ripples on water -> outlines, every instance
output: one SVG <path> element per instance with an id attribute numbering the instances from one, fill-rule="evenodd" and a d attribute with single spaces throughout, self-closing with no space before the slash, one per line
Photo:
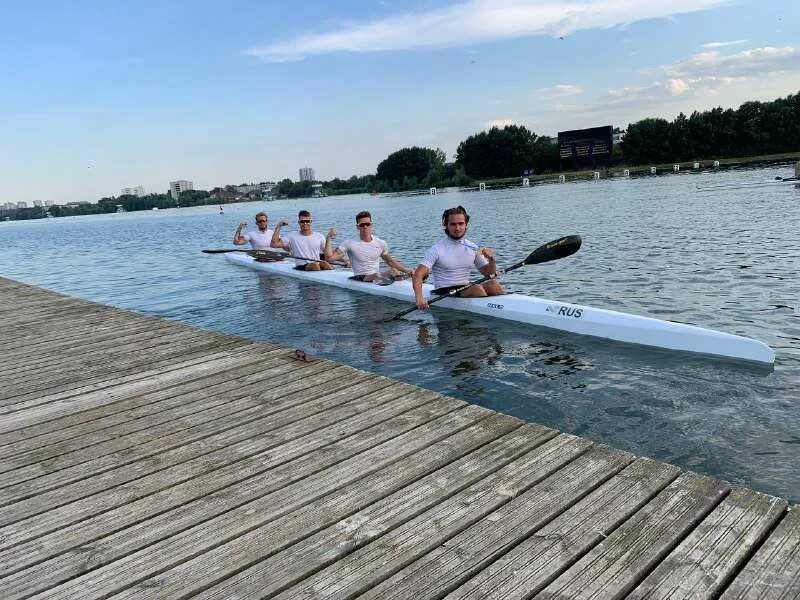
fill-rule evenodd
<path id="1" fill-rule="evenodd" d="M 275 341 L 618 447 L 800 501 L 800 413 L 796 407 L 800 377 L 799 189 L 790 185 L 699 191 L 697 186 L 767 180 L 791 174 L 788 167 L 757 170 L 620 179 L 482 192 L 396 198 L 362 196 L 230 205 L 223 216 L 213 207 L 0 224 L 0 274 L 85 298 L 254 339 Z M 581 233 L 585 244 L 575 257 L 512 272 L 505 281 L 513 291 L 694 324 L 761 339 L 777 350 L 775 370 L 631 346 L 451 312 L 416 313 L 401 321 L 382 324 L 381 318 L 408 305 L 258 273 L 230 265 L 220 256 L 200 254 L 202 247 L 228 247 L 238 221 L 266 208 L 273 222 L 283 217 L 292 222 L 299 208 L 313 209 L 317 231 L 336 226 L 341 236 L 356 235 L 353 216 L 365 207 L 373 212 L 377 235 L 387 239 L 393 254 L 412 266 L 442 233 L 437 221 L 444 208 L 463 203 L 472 212 L 471 240 L 497 249 L 501 264 L 515 263 L 540 244 L 566 234 Z"/>

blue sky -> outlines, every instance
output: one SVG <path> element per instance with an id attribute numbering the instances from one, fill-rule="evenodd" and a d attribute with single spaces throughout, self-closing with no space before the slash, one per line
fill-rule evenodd
<path id="1" fill-rule="evenodd" d="M 748 99 L 771 99 L 800 91 L 800 2 L 791 0 L 729 2 L 724 0 L 480 0 L 237 2 L 37 2 L 0 1 L 0 81 L 0 201 L 90 200 L 119 193 L 122 187 L 143 185 L 148 192 L 165 192 L 171 179 L 191 179 L 197 188 L 298 176 L 298 167 L 311 165 L 321 179 L 370 173 L 389 152 L 409 145 L 439 146 L 452 158 L 459 141 L 494 124 L 519 123 L 547 136 L 558 130 L 608 124 L 620 126 L 647 116 L 673 117 L 680 111 L 735 106 Z"/>

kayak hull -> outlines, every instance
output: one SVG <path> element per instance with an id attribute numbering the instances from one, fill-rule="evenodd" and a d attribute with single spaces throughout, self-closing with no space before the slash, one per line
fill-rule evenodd
<path id="1" fill-rule="evenodd" d="M 581 305 L 518 294 L 480 298 L 447 298 L 437 302 L 433 307 L 447 308 L 584 335 L 653 347 L 736 359 L 772 365 L 774 361 L 774 351 L 763 342 L 745 337 L 689 325 Z M 247 254 L 231 253 L 225 256 L 230 262 L 260 271 L 288 276 L 318 284 L 323 284 L 408 302 L 415 302 L 411 281 L 401 281 L 385 286 L 355 281 L 349 278 L 353 273 L 348 270 L 340 270 L 308 272 L 295 270 L 293 261 L 259 262 Z M 433 286 L 425 284 L 423 290 L 430 297 Z"/>

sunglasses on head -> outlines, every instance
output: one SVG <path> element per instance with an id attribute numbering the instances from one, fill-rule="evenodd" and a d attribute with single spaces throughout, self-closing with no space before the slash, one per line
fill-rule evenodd
<path id="1" fill-rule="evenodd" d="M 370 226 L 373 224 L 370 222 L 363 222 L 365 223 L 361 223 L 357 224 L 357 227 L 361 228 L 365 228 Z"/>
<path id="2" fill-rule="evenodd" d="M 310 223 L 313 221 L 310 219 L 300 219 L 298 222 L 302 224 L 305 223 Z"/>

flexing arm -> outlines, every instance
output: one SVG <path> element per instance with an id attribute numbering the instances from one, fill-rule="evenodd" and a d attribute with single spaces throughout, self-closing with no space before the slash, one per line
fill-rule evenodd
<path id="1" fill-rule="evenodd" d="M 275 248 L 279 248 L 288 251 L 290 248 L 289 244 L 284 242 L 280 237 L 280 233 L 281 227 L 288 224 L 288 222 L 281 220 L 283 221 L 278 222 L 273 233 L 270 245 L 270 247 Z"/>
<path id="2" fill-rule="evenodd" d="M 497 271 L 496 261 L 493 249 L 487 248 L 481 248 L 480 253 L 488 260 L 488 264 L 484 265 L 485 266 L 479 268 L 479 270 L 484 276 L 488 277 L 492 277 L 496 275 Z"/>
<path id="3" fill-rule="evenodd" d="M 236 229 L 233 239 L 233 245 L 242 245 L 247 243 L 247 241 L 242 234 L 242 230 L 248 225 L 245 221 L 241 221 Z"/>
<path id="4" fill-rule="evenodd" d="M 424 296 L 422 289 L 423 281 L 429 271 L 428 267 L 421 264 L 413 271 L 412 284 L 415 296 L 415 301 L 418 309 L 422 310 L 426 310 L 430 307 Z"/>
<path id="5" fill-rule="evenodd" d="M 332 248 L 332 240 L 336 237 L 337 231 L 333 228 L 331 228 L 325 239 L 324 253 L 326 261 L 343 261 L 348 268 L 350 265 L 346 255 L 341 250 Z"/>

